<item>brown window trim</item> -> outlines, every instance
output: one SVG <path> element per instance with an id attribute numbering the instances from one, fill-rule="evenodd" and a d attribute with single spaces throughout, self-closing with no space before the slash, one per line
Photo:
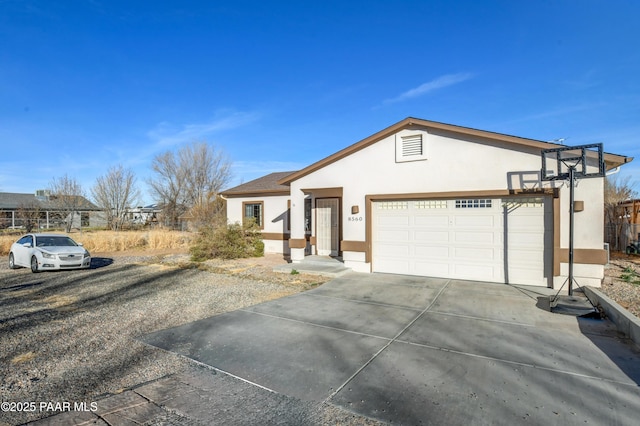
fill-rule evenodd
<path id="1" fill-rule="evenodd" d="M 264 206 L 264 201 L 260 200 L 255 200 L 257 201 L 247 201 L 242 203 L 242 216 L 243 226 L 246 222 L 246 218 L 245 214 L 246 210 L 246 205 L 250 205 L 257 204 L 261 205 L 260 212 L 261 212 L 260 225 L 260 229 L 263 230 L 264 228 L 265 215 Z"/>

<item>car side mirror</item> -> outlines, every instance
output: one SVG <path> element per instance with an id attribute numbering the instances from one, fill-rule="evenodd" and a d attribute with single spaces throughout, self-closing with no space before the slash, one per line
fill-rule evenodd
<path id="1" fill-rule="evenodd" d="M 77 242 L 78 246 L 81 246 L 82 248 L 83 244 L 83 243 L 78 242 L 78 244 Z"/>
<path id="2" fill-rule="evenodd" d="M 23 243 L 22 246 L 28 248 L 32 247 L 32 244 L 28 242 L 27 243 Z"/>

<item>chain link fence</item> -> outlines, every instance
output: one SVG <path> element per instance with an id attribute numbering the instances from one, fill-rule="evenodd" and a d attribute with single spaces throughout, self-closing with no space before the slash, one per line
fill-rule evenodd
<path id="1" fill-rule="evenodd" d="M 13 218 L 15 219 L 7 218 L 0 218 L 0 229 L 13 229 L 22 230 L 31 229 L 35 230 L 42 229 L 57 229 L 65 227 L 65 223 L 63 220 L 53 219 L 45 220 L 47 219 L 33 219 Z"/>

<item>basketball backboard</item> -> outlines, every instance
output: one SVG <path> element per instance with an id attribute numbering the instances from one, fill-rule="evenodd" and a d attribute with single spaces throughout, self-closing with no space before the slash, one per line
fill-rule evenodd
<path id="1" fill-rule="evenodd" d="M 575 169 L 573 175 L 575 179 L 598 177 L 605 177 L 605 169 L 602 143 L 598 143 L 571 147 L 567 146 L 542 150 L 542 165 L 541 178 L 543 181 L 564 180 L 569 178 L 569 168 Z"/>

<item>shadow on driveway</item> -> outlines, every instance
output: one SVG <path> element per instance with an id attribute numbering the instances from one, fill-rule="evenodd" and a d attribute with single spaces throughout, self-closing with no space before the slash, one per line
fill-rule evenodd
<path id="1" fill-rule="evenodd" d="M 105 267 L 113 264 L 114 260 L 112 258 L 96 257 L 92 257 L 91 262 L 90 269 L 97 269 Z"/>

